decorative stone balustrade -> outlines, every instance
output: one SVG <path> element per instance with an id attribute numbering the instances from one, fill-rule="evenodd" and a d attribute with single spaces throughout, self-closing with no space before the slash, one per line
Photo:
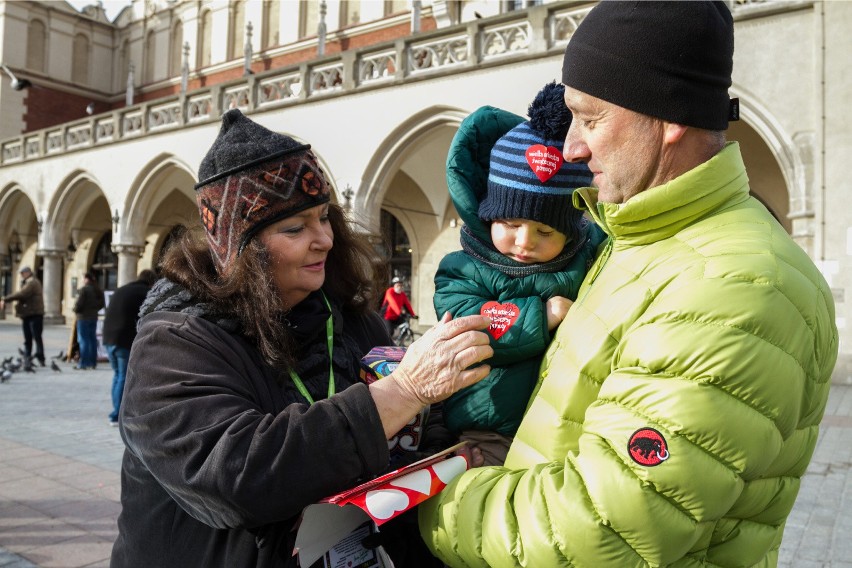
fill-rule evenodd
<path id="1" fill-rule="evenodd" d="M 393 85 L 410 80 L 454 74 L 497 61 L 530 58 L 561 51 L 592 6 L 586 2 L 571 1 L 543 5 L 465 24 L 414 35 L 397 41 L 365 47 L 293 66 L 275 69 L 183 94 L 155 100 L 33 132 L 0 142 L 0 166 L 36 160 L 40 158 L 137 138 L 145 135 L 218 120 L 221 113 L 231 108 L 246 110 L 265 109 Z M 798 8 L 811 4 L 814 0 L 794 0 L 790 2 L 767 0 L 727 0 L 735 18 Z"/>

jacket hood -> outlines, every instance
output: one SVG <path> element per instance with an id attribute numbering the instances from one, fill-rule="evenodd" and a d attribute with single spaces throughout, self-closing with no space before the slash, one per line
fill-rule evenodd
<path id="1" fill-rule="evenodd" d="M 446 167 L 447 182 L 450 196 L 460 217 L 474 235 L 481 240 L 490 242 L 490 232 L 486 224 L 479 219 L 478 212 L 480 203 L 486 194 L 491 150 L 495 143 L 506 133 L 526 119 L 522 117 L 491 106 L 482 106 L 462 121 L 449 149 Z"/>

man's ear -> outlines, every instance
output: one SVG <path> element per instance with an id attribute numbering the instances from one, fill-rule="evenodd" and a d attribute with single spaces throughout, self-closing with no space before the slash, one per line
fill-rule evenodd
<path id="1" fill-rule="evenodd" d="M 674 145 L 682 139 L 688 128 L 687 126 L 681 124 L 669 122 L 664 122 L 664 142 L 668 145 Z"/>

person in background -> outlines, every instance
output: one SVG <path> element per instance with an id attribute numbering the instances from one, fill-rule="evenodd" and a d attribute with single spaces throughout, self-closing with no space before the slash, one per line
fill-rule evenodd
<path id="1" fill-rule="evenodd" d="M 235 109 L 224 113 L 219 134 L 201 163 L 196 190 L 204 237 L 189 230 L 169 248 L 160 265 L 163 277 L 155 284 L 142 307 L 138 333 L 131 352 L 118 427 L 126 447 L 122 467 L 122 507 L 111 562 L 113 568 L 165 566 L 244 567 L 296 567 L 294 545 L 300 514 L 306 506 L 385 472 L 389 464 L 388 441 L 423 408 L 486 376 L 488 365 L 470 368 L 493 354 L 484 330 L 490 321 L 481 315 L 442 320 L 411 345 L 394 373 L 369 385 L 360 381 L 360 360 L 372 347 L 391 344 L 385 326 L 374 309 L 376 298 L 374 253 L 368 240 L 347 223 L 342 207 L 331 202 L 331 188 L 310 146 L 264 128 Z M 391 539 L 388 550 L 398 567 L 434 566 L 436 561 L 424 547 L 415 525 L 408 538 Z"/>
<path id="2" fill-rule="evenodd" d="M 493 369 L 487 378 L 451 396 L 443 404 L 444 421 L 451 432 L 480 448 L 486 465 L 502 465 L 536 383 L 541 359 L 556 327 L 565 317 L 605 235 L 570 204 L 573 190 L 589 185 L 593 175 L 585 164 L 565 162 L 560 154 L 572 116 L 564 104 L 564 86 L 550 82 L 536 96 L 528 108 L 529 121 L 514 116 L 517 124 L 505 135 L 500 127 L 505 114 L 492 107 L 481 107 L 462 122 L 450 148 L 447 169 L 448 186 L 457 211 L 464 212 L 465 224 L 461 230 L 461 250 L 444 256 L 436 272 L 434 303 L 438 319 L 444 315 L 493 314 L 491 333 L 495 355 L 489 362 Z M 483 169 L 478 154 L 484 148 L 492 148 L 487 169 Z"/>
<path id="3" fill-rule="evenodd" d="M 45 366 L 45 358 L 42 335 L 43 325 L 44 306 L 42 285 L 29 266 L 22 266 L 19 271 L 22 281 L 18 292 L 8 295 L 0 299 L 0 310 L 5 309 L 5 302 L 10 301 L 16 302 L 14 314 L 22 320 L 24 339 L 24 356 L 29 360 L 36 359 L 41 366 Z M 36 348 L 34 356 L 32 350 L 33 342 Z"/>
<path id="4" fill-rule="evenodd" d="M 403 314 L 406 313 L 413 318 L 417 318 L 409 299 L 403 288 L 402 280 L 398 277 L 394 277 L 391 282 L 391 286 L 385 292 L 380 309 L 380 312 L 384 318 L 388 333 L 392 336 L 395 328 L 402 322 Z"/>
<path id="5" fill-rule="evenodd" d="M 109 361 L 114 372 L 111 389 L 113 409 L 109 416 L 110 425 L 117 426 L 120 406 L 131 347 L 137 332 L 136 328 L 139 317 L 139 311 L 150 289 L 157 280 L 157 275 L 153 270 L 145 269 L 140 272 L 137 280 L 117 288 L 111 296 L 105 312 L 102 334 L 103 342 Z"/>
<path id="6" fill-rule="evenodd" d="M 734 24 L 726 2 L 603 1 L 595 5 L 572 35 L 564 56 L 565 103 L 574 116 L 564 146 L 564 159 L 589 165 L 596 187 L 576 190 L 573 203 L 587 210 L 609 238 L 544 357 L 536 391 L 502 467 L 477 468 L 459 475 L 442 493 L 419 506 L 421 532 L 429 547 L 450 567 L 581 566 L 776 566 L 785 525 L 817 441 L 839 348 L 832 293 L 813 262 L 751 191 L 738 143 L 726 141 L 725 130 L 738 113 L 727 91 L 732 83 Z"/>
<path id="7" fill-rule="evenodd" d="M 78 294 L 73 310 L 76 315 L 76 329 L 80 355 L 78 363 L 75 368 L 83 370 L 96 368 L 97 360 L 97 327 L 98 313 L 105 305 L 103 292 L 99 287 L 95 278 L 91 273 L 85 273 L 83 285 Z"/>

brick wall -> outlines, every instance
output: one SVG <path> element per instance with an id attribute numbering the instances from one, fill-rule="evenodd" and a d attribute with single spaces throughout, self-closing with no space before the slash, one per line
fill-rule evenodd
<path id="1" fill-rule="evenodd" d="M 87 117 L 86 106 L 93 102 L 91 98 L 75 95 L 40 85 L 32 87 L 27 90 L 24 102 L 26 110 L 23 118 L 25 125 L 25 132 L 46 128 L 59 124 Z M 104 103 L 95 103 L 95 114 L 110 110 L 109 104 Z"/>
<path id="2" fill-rule="evenodd" d="M 29 90 L 25 102 L 27 110 L 24 119 L 26 127 L 25 132 L 41 129 L 86 117 L 86 107 L 92 100 L 87 98 L 62 92 L 57 90 L 39 86 Z M 334 54 L 349 50 L 410 36 L 410 24 L 406 22 L 395 26 L 326 42 L 326 54 Z M 290 66 L 314 59 L 317 51 L 315 47 L 273 57 L 266 57 L 262 55 L 252 63 L 252 70 L 257 73 L 272 69 Z M 188 91 L 221 83 L 242 77 L 243 71 L 242 65 L 211 74 L 200 76 L 189 81 Z M 145 92 L 142 88 L 136 90 L 134 101 L 135 104 L 177 94 L 181 87 L 176 85 Z M 124 97 L 114 104 L 95 102 L 95 114 L 124 107 Z M 424 18 L 421 22 L 421 31 L 430 31 L 437 28 L 437 22 L 432 18 Z"/>

